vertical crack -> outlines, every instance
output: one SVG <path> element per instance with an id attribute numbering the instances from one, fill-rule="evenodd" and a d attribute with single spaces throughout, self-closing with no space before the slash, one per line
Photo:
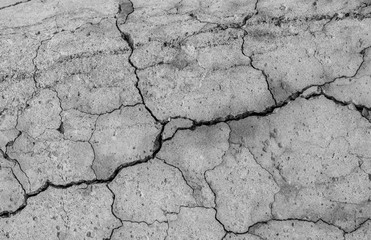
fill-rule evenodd
<path id="1" fill-rule="evenodd" d="M 108 239 L 103 239 L 106 240 L 111 240 L 113 235 L 115 231 L 116 230 L 122 227 L 123 226 L 123 222 L 122 219 L 121 219 L 115 214 L 114 209 L 114 205 L 116 197 L 115 194 L 111 188 L 110 188 L 108 183 L 107 182 L 106 186 L 111 193 L 112 195 L 112 196 L 111 213 L 114 217 L 120 221 L 120 226 L 113 228 L 110 235 Z"/>
<path id="2" fill-rule="evenodd" d="M 22 132 L 19 132 L 19 133 L 15 139 L 11 141 L 6 144 L 6 148 L 5 152 L 1 149 L 0 148 L 0 152 L 3 158 L 10 162 L 12 162 L 19 167 L 19 169 L 23 174 L 26 177 L 28 185 L 31 186 L 30 180 L 28 176 L 22 168 L 22 167 L 17 159 L 11 158 L 8 154 L 8 147 L 11 147 L 14 143 L 22 134 Z M 22 187 L 23 189 L 24 187 L 21 183 Z"/>
<path id="3" fill-rule="evenodd" d="M 128 60 L 129 64 L 134 68 L 134 73 L 136 77 L 137 82 L 136 80 L 135 86 L 140 96 L 141 100 L 141 102 L 153 118 L 154 119 L 158 122 L 162 124 L 166 124 L 166 121 L 160 121 L 153 113 L 151 109 L 149 109 L 145 102 L 145 100 L 142 91 L 139 86 L 140 80 L 140 79 L 137 72 L 138 71 L 138 67 L 133 63 L 132 58 L 135 49 L 135 45 L 133 40 L 130 34 L 123 31 L 121 29 L 119 25 L 120 16 L 125 15 L 122 24 L 125 24 L 130 14 L 134 13 L 134 6 L 133 4 L 130 0 L 129 3 L 130 4 L 122 2 L 119 4 L 118 11 L 115 17 L 116 19 L 116 27 L 117 29 L 120 33 L 121 37 L 128 45 L 131 51 L 129 55 Z M 124 7 L 130 7 L 129 11 L 125 12 Z"/>
<path id="4" fill-rule="evenodd" d="M 263 69 L 260 69 L 256 67 L 255 66 L 253 62 L 253 60 L 252 56 L 247 56 L 250 60 L 250 66 L 256 70 L 261 72 L 264 77 L 267 87 L 268 91 L 269 91 L 272 98 L 275 104 L 276 106 L 277 104 L 277 100 L 276 100 L 271 88 L 268 80 L 268 76 Z"/>
<path id="5" fill-rule="evenodd" d="M 268 80 L 268 76 L 264 71 L 264 70 L 258 68 L 254 65 L 253 60 L 253 55 L 251 56 L 247 56 L 244 51 L 245 37 L 247 34 L 246 30 L 244 30 L 244 33 L 242 37 L 241 52 L 243 55 L 249 59 L 249 63 L 252 68 L 260 72 L 261 72 L 264 77 L 267 87 L 268 90 L 271 96 L 273 101 L 274 101 L 274 105 L 277 106 L 277 102 L 271 88 Z M 257 4 L 258 0 L 256 3 Z"/>
<path id="6" fill-rule="evenodd" d="M 225 233 L 225 235 L 231 231 L 227 230 L 225 226 L 222 222 L 218 217 L 218 210 L 217 199 L 217 195 L 216 193 L 209 182 L 207 180 L 206 173 L 213 170 L 220 165 L 220 164 L 213 168 L 205 171 L 204 174 L 204 178 L 206 183 L 214 196 L 214 207 L 211 208 L 215 210 L 215 214 L 214 217 L 217 222 L 222 226 Z M 221 163 L 222 164 L 224 161 Z M 224 239 L 224 236 L 223 237 Z"/>

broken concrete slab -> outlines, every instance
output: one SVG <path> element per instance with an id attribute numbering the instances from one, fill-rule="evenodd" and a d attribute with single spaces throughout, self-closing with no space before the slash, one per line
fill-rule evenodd
<path id="1" fill-rule="evenodd" d="M 131 59 L 132 63 L 138 69 L 139 85 L 146 103 L 158 119 L 165 120 L 171 117 L 185 117 L 200 121 L 205 121 L 229 115 L 236 115 L 246 111 L 260 111 L 274 104 L 273 100 L 262 72 L 255 69 L 250 65 L 250 59 L 241 52 L 243 31 L 239 29 L 226 29 L 220 28 L 215 24 L 207 24 L 194 19 L 194 17 L 178 13 L 168 13 L 167 9 L 178 8 L 174 2 L 165 2 L 153 8 L 153 1 L 145 2 L 133 1 L 134 10 L 138 6 L 139 10 L 132 13 L 120 27 L 121 31 L 128 35 L 134 49 Z M 246 102 L 246 107 L 242 107 L 241 102 Z M 216 6 L 222 2 L 212 2 Z M 150 18 L 142 15 L 152 15 Z"/>
<path id="2" fill-rule="evenodd" d="M 64 135 L 64 138 L 74 141 L 89 141 L 95 129 L 96 119 L 97 121 L 98 116 L 84 113 L 80 112 L 77 110 L 68 110 L 62 112 L 61 115 L 62 119 L 59 131 Z"/>
<path id="3" fill-rule="evenodd" d="M 254 157 L 247 148 L 241 148 L 237 146 L 231 146 L 230 150 L 225 154 L 223 163 L 213 169 L 206 172 L 206 179 L 209 183 L 211 188 L 215 194 L 216 200 L 217 217 L 227 230 L 234 232 L 246 232 L 254 223 L 262 221 L 266 221 L 272 218 L 271 211 L 271 205 L 274 201 L 274 195 L 280 190 L 269 172 L 263 168 L 255 161 Z"/>
<path id="4" fill-rule="evenodd" d="M 8 149 L 8 153 L 10 157 L 17 160 L 24 171 L 29 180 L 29 186 L 24 186 L 27 192 L 28 193 L 36 191 L 48 182 L 58 185 L 63 185 L 84 180 L 91 180 L 95 179 L 95 175 L 91 167 L 94 159 L 94 153 L 90 144 L 86 142 L 76 142 L 69 140 L 65 140 L 59 132 L 55 130 L 53 131 L 47 131 L 40 137 L 36 139 L 26 134 L 21 134 L 12 145 Z"/>
<path id="5" fill-rule="evenodd" d="M 168 164 L 177 168 L 182 172 L 188 184 L 192 187 L 194 196 L 198 204 L 205 207 L 215 207 L 215 203 L 214 195 L 205 179 L 205 172 L 218 166 L 223 160 L 222 158 L 224 154 L 228 149 L 229 127 L 224 123 L 213 126 L 203 126 L 194 130 L 179 130 L 171 140 L 164 143 L 160 151 L 157 155 L 158 158 L 163 160 Z"/>
<path id="6" fill-rule="evenodd" d="M 157 146 L 156 140 L 161 131 L 161 126 L 152 117 L 142 104 L 131 107 L 123 107 L 110 113 L 99 116 L 97 120 L 95 130 L 90 141 L 94 149 L 95 155 L 93 166 L 98 179 L 105 179 L 112 175 L 113 173 L 120 165 L 142 160 L 151 157 Z"/>
<path id="7" fill-rule="evenodd" d="M 369 32 L 370 20 L 360 21 L 354 21 L 350 19 L 346 19 L 338 21 L 326 22 L 323 19 L 306 22 L 294 21 L 283 22 L 278 24 L 258 18 L 248 22 L 244 28 L 246 32 L 243 50 L 245 54 L 253 59 L 253 64 L 256 68 L 264 71 L 274 96 L 279 103 L 283 101 L 296 92 L 300 92 L 308 86 L 321 85 L 341 77 L 353 77 L 363 60 L 362 51 L 367 47 L 371 45 Z"/>
<path id="8" fill-rule="evenodd" d="M 27 103 L 26 107 L 23 111 L 18 118 L 18 123 L 16 127 L 21 131 L 25 132 L 29 135 L 34 138 L 38 138 L 39 137 L 48 130 L 57 129 L 60 125 L 61 119 L 60 114 L 62 110 L 60 104 L 58 96 L 56 92 L 49 90 L 42 90 L 39 92 L 37 92 L 35 96 Z"/>
<path id="9" fill-rule="evenodd" d="M 321 219 L 350 231 L 362 223 L 370 211 L 360 211 L 367 206 L 369 191 L 368 187 L 369 183 L 368 175 L 361 165 L 369 166 L 367 155 L 370 144 L 369 137 L 369 122 L 356 111 L 335 103 L 323 97 L 315 97 L 309 100 L 298 99 L 270 115 L 265 117 L 255 117 L 229 123 L 232 130 L 231 135 L 231 142 L 248 148 L 262 166 L 270 172 L 280 187 L 280 191 L 275 195 L 275 200 L 272 207 L 272 213 L 277 219 L 303 218 L 315 221 Z M 343 209 L 339 215 L 339 208 Z M 359 209 L 359 213 L 354 209 Z"/>
<path id="10" fill-rule="evenodd" d="M 0 83 L 0 148 L 5 152 L 5 145 L 15 139 L 19 132 L 16 128 L 19 121 L 19 116 L 22 111 L 27 107 L 28 101 L 31 97 L 34 91 L 34 85 L 33 80 L 29 77 L 24 79 L 15 77 L 13 78 L 9 76 L 4 78 Z"/>
<path id="11" fill-rule="evenodd" d="M 371 108 L 370 87 L 369 85 L 371 76 L 371 48 L 367 48 L 364 52 L 363 62 L 359 69 L 354 77 L 350 78 L 341 78 L 323 87 L 324 93 L 335 98 L 340 101 L 347 103 L 352 103 L 356 105 L 364 106 L 367 108 Z"/>
<path id="12" fill-rule="evenodd" d="M 75 109 L 86 113 L 99 114 L 110 112 L 118 108 L 123 105 L 133 105 L 141 102 L 141 98 L 135 85 L 137 80 L 133 68 L 128 61 L 131 51 L 128 45 L 122 38 L 115 25 L 114 20 L 110 19 L 108 20 L 103 20 L 97 24 L 89 24 L 78 29 L 72 32 L 67 31 L 56 34 L 49 41 L 44 41 L 39 50 L 35 63 L 38 68 L 36 82 L 41 87 L 46 87 L 55 89 L 60 98 L 63 110 Z"/>
<path id="13" fill-rule="evenodd" d="M 142 80 L 138 83 L 142 90 L 145 101 L 159 119 L 166 119 L 172 116 L 180 116 L 190 118 L 197 121 L 206 121 L 230 115 L 237 115 L 247 111 L 261 111 L 274 104 L 263 74 L 259 71 L 250 66 L 250 59 L 241 52 L 242 37 L 243 33 L 240 29 L 222 30 L 215 28 L 207 32 L 188 37 L 178 44 L 174 42 L 177 52 L 172 58 L 154 66 L 138 71 L 138 77 Z"/>
<path id="14" fill-rule="evenodd" d="M 0 239 L 215 239 L 362 239 L 369 238 L 371 159 L 370 103 L 368 97 L 371 0 L 338 1 L 316 0 L 309 2 L 287 0 L 232 1 L 210 0 L 108 0 L 77 1 L 37 0 L 5 0 L 0 3 L 0 173 Z"/>
<path id="15" fill-rule="evenodd" d="M 113 181 L 108 185 L 115 195 L 115 201 L 113 207 L 113 213 L 124 221 L 144 222 L 151 224 L 156 221 L 162 222 L 167 220 L 167 214 L 172 213 L 178 213 L 181 206 L 195 206 L 195 201 L 192 195 L 192 190 L 184 181 L 179 170 L 163 163 L 159 160 L 151 160 L 146 163 L 123 169 Z"/>
<path id="16" fill-rule="evenodd" d="M 191 120 L 182 118 L 175 118 L 177 119 L 172 119 L 165 125 L 162 137 L 165 140 L 167 140 L 173 137 L 179 128 L 180 129 L 186 129 L 190 128 L 193 124 L 193 123 Z"/>
<path id="17" fill-rule="evenodd" d="M 13 171 L 11 167 L 7 167 L 0 159 L 0 213 L 7 212 L 13 212 L 19 208 L 23 204 L 25 200 L 25 193 L 23 188 Z"/>

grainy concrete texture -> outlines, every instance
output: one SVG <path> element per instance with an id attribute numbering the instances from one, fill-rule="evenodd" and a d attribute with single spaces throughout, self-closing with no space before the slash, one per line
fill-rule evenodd
<path id="1" fill-rule="evenodd" d="M 371 240 L 371 0 L 19 0 L 0 0 L 0 240 L 212 240 Z"/>

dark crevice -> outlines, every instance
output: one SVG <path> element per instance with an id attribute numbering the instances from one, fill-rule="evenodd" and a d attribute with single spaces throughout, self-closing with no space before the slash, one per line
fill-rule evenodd
<path id="1" fill-rule="evenodd" d="M 31 186 L 29 178 L 18 161 L 19 160 L 10 157 L 8 153 L 8 148 L 12 146 L 13 146 L 14 142 L 22 135 L 22 132 L 20 130 L 19 132 L 15 139 L 11 141 L 10 141 L 5 145 L 6 149 L 5 152 L 1 149 L 0 148 L 0 153 L 4 159 L 5 159 L 10 162 L 12 162 L 19 167 L 19 169 L 23 174 L 26 178 L 29 185 L 30 186 Z M 23 189 L 25 189 L 25 187 L 21 184 Z M 1 217 L 1 212 L 0 215 Z"/>
<path id="2" fill-rule="evenodd" d="M 264 77 L 267 87 L 268 91 L 269 91 L 272 98 L 275 104 L 276 106 L 277 104 L 277 102 L 271 88 L 269 83 L 268 76 L 264 71 L 265 70 L 261 69 L 258 68 L 254 65 L 252 56 L 246 56 L 243 51 L 242 54 L 249 58 L 250 62 L 250 66 L 254 69 L 261 72 Z"/>
<path id="3" fill-rule="evenodd" d="M 250 234 L 254 231 L 251 231 L 255 228 L 258 228 L 259 226 L 268 224 L 275 221 L 278 222 L 285 222 L 289 221 L 304 222 L 316 224 L 321 223 L 321 222 L 329 226 L 330 226 L 334 227 L 339 230 L 343 233 L 343 236 L 346 232 L 340 227 L 334 224 L 328 222 L 321 219 L 316 220 L 312 220 L 297 218 L 291 218 L 279 219 L 274 218 L 264 221 L 260 221 L 253 224 L 254 225 L 249 226 L 247 231 L 243 232 L 230 232 L 238 235 L 246 234 L 248 233 Z"/>
<path id="4" fill-rule="evenodd" d="M 201 126 L 211 126 L 223 122 L 236 121 L 244 119 L 252 116 L 259 117 L 264 117 L 269 115 L 273 113 L 277 109 L 279 109 L 285 106 L 290 102 L 295 101 L 297 98 L 302 97 L 303 93 L 310 88 L 316 87 L 321 91 L 318 93 L 313 93 L 303 98 L 309 99 L 317 96 L 322 95 L 328 99 L 338 103 L 344 106 L 348 106 L 350 104 L 354 104 L 350 102 L 342 102 L 324 93 L 323 88 L 339 79 L 346 78 L 352 78 L 356 76 L 365 62 L 366 50 L 371 49 L 371 45 L 359 51 L 362 56 L 362 61 L 355 72 L 350 76 L 341 76 L 329 81 L 322 84 L 312 84 L 303 88 L 299 91 L 293 93 L 287 98 L 283 101 L 267 107 L 265 110 L 259 112 L 253 111 L 249 111 L 235 115 L 228 115 L 224 117 L 216 118 L 212 120 L 208 121 L 199 121 L 187 118 L 193 122 L 193 125 L 190 127 L 179 128 L 175 130 L 173 137 L 166 139 L 166 141 L 170 140 L 174 137 L 178 130 L 193 130 Z M 369 115 L 368 112 L 371 112 L 371 108 L 366 107 L 368 106 L 357 104 L 359 105 L 355 105 L 356 109 L 365 117 L 365 114 Z M 274 100 L 274 94 L 270 91 L 271 93 Z M 240 50 L 243 52 L 243 45 Z M 269 85 L 267 81 L 268 89 L 270 90 Z M 250 56 L 251 62 L 252 64 L 252 59 Z M 252 65 L 255 70 L 256 68 Z M 265 74 L 262 70 L 263 75 Z M 257 70 L 261 71 L 259 68 Z"/>
<path id="5" fill-rule="evenodd" d="M 108 239 L 103 239 L 106 240 L 110 240 L 112 237 L 115 231 L 116 230 L 122 227 L 123 225 L 123 221 L 118 217 L 114 211 L 114 207 L 116 196 L 114 192 L 109 186 L 109 184 L 106 184 L 106 186 L 111 193 L 112 195 L 112 196 L 111 213 L 114 217 L 120 221 L 120 226 L 117 227 L 112 229 L 110 236 Z"/>
<path id="6" fill-rule="evenodd" d="M 131 107 L 135 107 L 139 105 L 143 105 L 143 103 L 141 102 L 137 102 L 137 103 L 125 105 L 121 105 L 108 111 L 103 112 L 99 113 L 92 113 L 76 108 L 67 109 L 67 111 L 72 109 L 77 111 L 81 113 L 93 116 L 98 116 L 98 117 L 103 115 L 110 114 L 114 112 L 122 109 L 123 108 Z"/>
<path id="7" fill-rule="evenodd" d="M 162 134 L 164 130 L 164 124 L 162 127 L 154 142 L 153 152 L 152 155 L 146 156 L 145 158 L 135 161 L 123 164 L 116 168 L 114 172 L 106 179 L 81 180 L 77 181 L 70 182 L 66 184 L 54 184 L 48 180 L 37 190 L 33 192 L 25 194 L 25 201 L 17 210 L 13 211 L 7 211 L 0 213 L 0 217 L 10 217 L 20 212 L 27 206 L 27 202 L 28 198 L 34 197 L 41 193 L 45 191 L 50 187 L 58 189 L 66 189 L 71 187 L 80 185 L 84 184 L 88 185 L 99 184 L 106 184 L 112 182 L 122 169 L 134 166 L 145 163 L 152 159 L 154 159 L 161 148 L 163 143 Z"/>
<path id="8" fill-rule="evenodd" d="M 56 130 L 59 132 L 63 135 L 65 131 L 64 126 L 64 124 L 62 120 L 59 126 Z"/>
<path id="9" fill-rule="evenodd" d="M 141 98 L 141 102 L 150 114 L 157 122 L 161 123 L 162 127 L 154 142 L 153 154 L 142 159 L 121 165 L 113 172 L 111 176 L 106 179 L 82 180 L 61 185 L 55 184 L 49 181 L 36 191 L 27 194 L 21 183 L 22 188 L 25 193 L 25 201 L 17 210 L 1 212 L 0 217 L 9 217 L 18 213 L 26 207 L 28 198 L 36 196 L 45 191 L 50 187 L 58 189 L 63 189 L 84 184 L 88 185 L 97 184 L 106 184 L 108 189 L 112 194 L 112 198 L 111 213 L 121 222 L 121 226 L 115 228 L 111 231 L 110 240 L 115 230 L 121 227 L 123 222 L 114 212 L 113 207 L 116 197 L 113 191 L 109 188 L 108 183 L 112 182 L 122 169 L 145 163 L 152 159 L 154 159 L 162 147 L 163 142 L 173 139 L 173 137 L 164 140 L 162 137 L 165 125 L 168 121 L 160 121 L 145 104 L 145 99 L 139 85 L 140 80 L 137 73 L 138 69 L 133 63 L 131 59 L 133 54 L 135 45 L 133 40 L 129 34 L 124 32 L 120 29 L 117 15 L 116 17 L 116 26 L 121 35 L 122 39 L 128 44 L 131 50 L 128 60 L 130 65 L 134 68 L 134 72 L 137 80 L 135 85 Z M 306 87 L 301 90 L 290 95 L 285 101 L 278 104 L 269 86 L 267 74 L 262 70 L 255 67 L 252 58 L 247 56 L 250 60 L 251 67 L 262 72 L 265 78 L 268 89 L 271 94 L 275 104 L 260 112 L 250 111 L 235 115 L 229 115 L 208 121 L 198 121 L 190 119 L 193 123 L 191 127 L 175 129 L 174 137 L 178 130 L 193 130 L 200 126 L 211 126 L 222 122 L 237 121 L 251 116 L 264 117 L 274 113 L 275 110 L 285 106 L 290 102 L 295 100 L 301 96 L 304 91 L 314 86 L 321 87 L 329 83 L 318 85 L 311 85 Z M 333 226 L 345 233 L 343 229 L 335 225 L 322 220 L 313 221 L 302 219 L 293 218 L 285 219 L 278 219 L 272 218 L 271 220 L 258 222 L 249 227 L 246 233 L 250 233 L 252 229 L 260 225 L 267 224 L 271 221 L 298 221 L 314 223 L 324 222 L 325 224 Z M 320 93 L 316 93 L 304 98 L 309 99 L 316 97 L 322 96 L 342 106 L 347 106 L 353 103 L 348 102 L 344 102 L 326 94 L 321 89 Z M 206 182 L 214 196 L 215 207 L 211 208 L 215 210 L 215 218 L 223 228 L 225 233 L 244 234 L 244 233 L 237 233 L 227 230 L 223 223 L 218 218 L 217 213 L 217 207 L 216 194 L 207 180 L 205 170 L 204 177 Z M 336 14 L 333 16 L 316 16 L 309 18 L 304 18 L 305 21 L 317 21 L 325 19 L 342 19 Z M 301 21 L 302 19 L 296 18 L 292 19 L 272 18 L 268 20 L 264 20 L 259 23 L 270 22 L 278 22 L 279 24 L 292 21 Z M 35 61 L 43 41 L 42 41 L 37 49 L 36 54 L 32 61 L 34 65 L 33 79 L 37 88 L 36 74 L 38 70 Z M 365 108 L 369 112 L 371 109 L 363 105 L 357 105 L 353 104 L 358 112 L 364 117 Z M 0 151 L 4 158 L 15 163 L 20 167 L 21 171 L 25 174 L 17 160 L 10 158 L 7 153 L 0 149 Z M 246 16 L 241 24 L 227 26 L 240 28 L 248 23 L 248 21 L 253 15 Z M 352 13 L 345 16 L 358 19 L 362 19 L 366 16 L 358 13 Z M 365 52 L 369 47 L 361 51 L 363 60 L 353 77 L 357 75 L 365 60 Z M 128 18 L 134 11 L 133 3 L 130 2 L 132 10 L 124 16 L 124 24 Z M 189 185 L 180 169 L 163 161 L 167 164 L 178 169 L 187 185 L 194 191 L 194 189 Z M 367 219 L 358 227 L 350 232 L 351 233 L 357 230 L 371 219 Z M 62 120 L 58 130 L 63 134 L 64 130 Z M 8 7 L 15 6 L 25 2 L 18 2 L 12 5 L 0 8 L 0 10 Z M 119 15 L 123 12 L 121 3 L 119 6 L 118 16 Z M 8 143 L 6 147 L 11 146 L 14 141 Z M 255 5 L 256 12 L 258 12 L 257 8 L 258 0 Z M 121 108 L 121 107 L 112 111 L 112 112 Z M 243 45 L 241 51 L 243 52 Z"/>
<path id="10" fill-rule="evenodd" d="M 1 7 L 0 6 L 0 10 L 1 10 L 12 7 L 25 3 L 32 1 L 30 0 L 26 0 L 24 1 L 20 1 L 13 4 Z"/>
<path id="11" fill-rule="evenodd" d="M 352 106 L 353 106 L 355 111 L 358 111 L 361 116 L 371 123 L 370 112 L 371 112 L 371 108 L 361 104 L 355 104 L 352 102 L 343 101 L 339 100 L 334 97 L 330 95 L 328 95 L 322 91 L 318 94 L 315 94 L 311 95 L 308 99 L 313 97 L 322 96 L 331 101 L 341 106 L 347 106 L 345 107 Z"/>
<path id="12" fill-rule="evenodd" d="M 371 221 L 371 218 L 367 218 L 367 219 L 363 221 L 363 222 L 358 225 L 358 227 L 352 230 L 347 232 L 345 230 L 345 234 L 350 234 L 355 232 L 363 227 L 367 222 Z"/>
<path id="13" fill-rule="evenodd" d="M 165 121 L 161 121 L 153 114 L 152 110 L 148 108 L 145 102 L 145 99 L 143 95 L 142 91 L 139 86 L 140 80 L 137 71 L 138 71 L 138 67 L 133 63 L 131 59 L 135 49 L 135 45 L 133 39 L 132 39 L 130 34 L 122 31 L 119 25 L 119 20 L 119 16 L 122 15 L 123 9 L 123 4 L 122 2 L 119 6 L 118 12 L 116 15 L 116 27 L 120 33 L 121 34 L 121 38 L 127 43 L 131 50 L 128 59 L 129 64 L 134 68 L 134 73 L 136 77 L 137 82 L 136 80 L 135 86 L 140 96 L 141 100 L 142 103 L 148 112 L 149 112 L 153 119 L 162 124 L 163 124 L 167 123 Z M 134 11 L 134 7 L 132 2 L 130 1 L 131 6 L 130 11 L 126 13 L 123 22 L 121 23 L 120 24 L 125 24 L 128 18 Z"/>
<path id="14" fill-rule="evenodd" d="M 222 226 L 225 233 L 225 235 L 231 231 L 228 231 L 225 226 L 222 222 L 218 217 L 218 210 L 217 199 L 217 195 L 209 182 L 210 181 L 207 181 L 206 173 L 215 169 L 218 165 L 213 168 L 205 171 L 203 175 L 204 175 L 204 179 L 207 185 L 212 193 L 214 197 L 214 207 L 211 208 L 215 210 L 215 214 L 214 217 L 217 222 Z"/>

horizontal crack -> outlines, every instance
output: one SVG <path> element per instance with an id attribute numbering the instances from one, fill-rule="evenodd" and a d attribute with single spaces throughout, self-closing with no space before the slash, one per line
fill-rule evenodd
<path id="1" fill-rule="evenodd" d="M 163 124 L 161 130 L 157 136 L 154 143 L 154 151 L 151 155 L 139 160 L 127 163 L 121 165 L 117 168 L 115 170 L 111 175 L 111 176 L 106 179 L 102 179 L 84 180 L 70 182 L 66 184 L 54 184 L 48 180 L 37 190 L 33 192 L 25 194 L 25 201 L 17 210 L 13 211 L 5 211 L 0 213 L 0 217 L 9 217 L 15 215 L 24 209 L 27 205 L 27 200 L 32 197 L 34 197 L 41 193 L 45 191 L 50 187 L 58 189 L 66 189 L 71 187 L 80 185 L 84 184 L 88 185 L 99 184 L 106 184 L 112 182 L 122 169 L 135 166 L 141 164 L 145 163 L 152 159 L 154 159 L 161 148 L 163 143 L 162 136 L 164 130 L 164 126 Z"/>
<path id="2" fill-rule="evenodd" d="M 30 0 L 26 0 L 24 1 L 20 1 L 13 4 L 1 7 L 0 6 L 0 10 L 1 10 L 12 7 L 25 3 L 32 1 Z"/>

